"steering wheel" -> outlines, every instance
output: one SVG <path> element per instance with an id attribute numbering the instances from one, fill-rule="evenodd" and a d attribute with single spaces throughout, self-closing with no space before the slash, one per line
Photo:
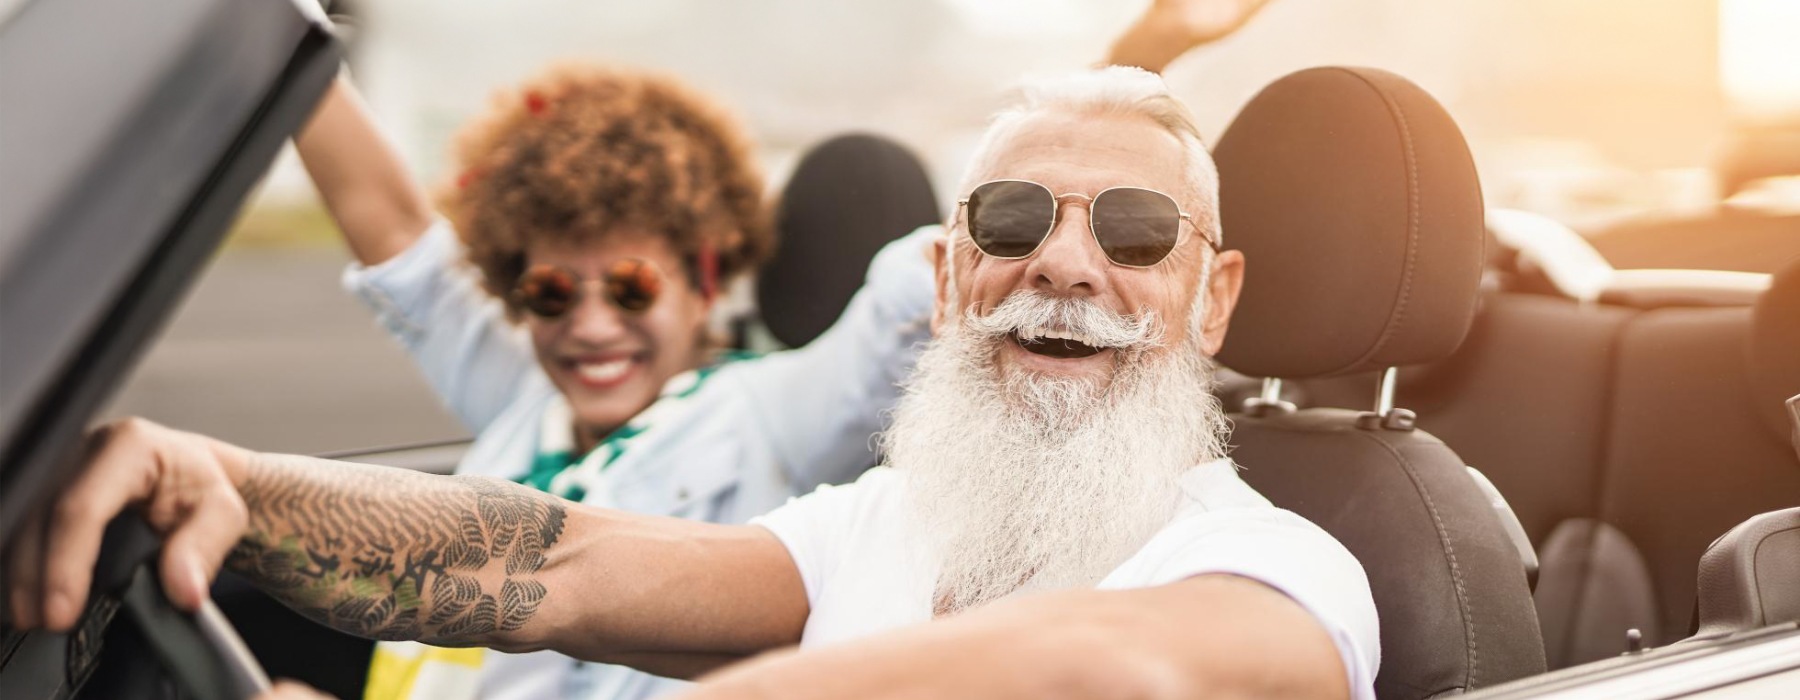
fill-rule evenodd
<path id="1" fill-rule="evenodd" d="M 63 635 L 39 631 L 9 639 L 0 668 L 0 686 L 8 697 L 110 697 L 123 693 L 136 697 L 160 697 L 171 694 L 197 700 L 247 700 L 269 689 L 269 678 L 225 616 L 209 599 L 194 614 L 173 607 L 160 584 L 157 568 L 160 539 L 142 518 L 128 512 L 109 523 L 96 566 L 93 590 L 85 613 L 75 630 Z M 107 673 L 93 673 L 105 662 Z M 140 653 L 147 646 L 154 660 Z"/>

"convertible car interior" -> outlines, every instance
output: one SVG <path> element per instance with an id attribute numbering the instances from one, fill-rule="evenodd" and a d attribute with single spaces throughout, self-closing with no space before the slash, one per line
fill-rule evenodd
<path id="1" fill-rule="evenodd" d="M 1364 562 L 1383 624 L 1379 697 L 1579 697 L 1791 696 L 1800 674 L 1800 259 L 1774 245 L 1776 260 L 1713 270 L 1628 269 L 1611 250 L 1537 214 L 1486 209 L 1474 162 L 1454 119 L 1425 91 L 1391 72 L 1318 67 L 1273 82 L 1243 109 L 1216 146 L 1226 245 L 1247 254 L 1247 285 L 1223 353 L 1220 395 L 1235 421 L 1234 457 L 1257 490 L 1330 531 Z M 322 93 L 341 56 L 328 24 L 306 0 L 36 0 L 0 18 L 0 93 L 8 96 L 0 148 L 0 330 L 7 343 L 0 384 L 0 539 L 55 493 L 79 453 L 82 434 L 215 249 L 244 197 Z M 159 601 L 145 567 L 155 541 L 122 520 L 101 563 L 104 581 L 74 634 L 20 633 L 0 624 L 0 698 L 244 697 L 261 668 L 355 695 L 368 643 L 337 636 L 277 607 L 226 606 L 233 617 L 177 615 Z M 864 177 L 820 177 L 803 161 L 786 188 L 779 218 L 785 239 L 758 290 L 760 329 L 737 334 L 795 346 L 815 336 L 839 313 L 879 245 L 939 216 L 928 181 L 892 181 L 876 166 Z M 463 446 L 440 444 L 332 456 L 448 472 Z M 879 141 L 850 136 L 814 151 L 823 157 L 915 160 Z M 893 222 L 867 241 L 831 235 L 849 212 Z"/>
<path id="2" fill-rule="evenodd" d="M 1775 275 L 1714 275 L 1703 272 L 1655 271 L 1654 285 L 1633 274 L 1622 288 L 1583 290 L 1578 280 L 1607 279 L 1610 270 L 1554 268 L 1534 261 L 1583 242 L 1563 228 L 1563 241 L 1533 244 L 1537 237 L 1503 233 L 1503 226 L 1545 226 L 1546 222 L 1515 216 L 1494 216 L 1500 239 L 1524 241 L 1530 247 L 1505 251 L 1508 264 L 1495 268 L 1468 339 L 1452 357 L 1400 371 L 1395 402 L 1419 413 L 1419 426 L 1438 435 L 1493 481 L 1515 509 L 1542 563 L 1535 595 L 1549 664 L 1558 668 L 1614 656 L 1636 644 L 1663 645 L 1693 634 L 1696 608 L 1696 567 L 1710 542 L 1749 517 L 1800 503 L 1800 474 L 1784 402 L 1800 390 L 1800 258 Z M 1308 403 L 1333 406 L 1361 406 L 1375 376 L 1363 375 L 1302 383 Z M 1545 279 L 1552 268 L 1561 279 Z"/>
<path id="3" fill-rule="evenodd" d="M 1369 569 L 1384 623 L 1382 697 L 1420 697 L 1530 676 L 1533 663 L 1559 669 L 1693 638 L 1721 636 L 1733 622 L 1706 629 L 1707 607 L 1743 597 L 1744 578 L 1727 585 L 1701 563 L 1741 544 L 1718 538 L 1741 522 L 1800 502 L 1800 430 L 1788 399 L 1800 393 L 1800 258 L 1776 274 L 1614 269 L 1579 236 L 1554 222 L 1512 211 L 1483 216 L 1475 175 L 1455 126 L 1423 93 L 1394 77 L 1367 70 L 1307 71 L 1282 80 L 1255 98 L 1217 145 L 1227 245 L 1245 250 L 1250 263 L 1243 300 L 1221 360 L 1245 376 L 1268 377 L 1253 394 L 1241 383 L 1225 395 L 1244 406 L 1233 440 L 1247 479 L 1279 504 L 1313 518 L 1352 548 Z M 1439 463 L 1469 465 L 1505 495 L 1491 512 L 1447 498 L 1428 474 L 1447 472 Z M 1791 534 L 1756 539 L 1757 558 L 1744 576 L 1780 577 L 1800 564 L 1800 544 Z M 1738 632 L 1796 620 L 1793 583 L 1772 590 L 1774 612 L 1734 616 Z M 1352 460 L 1293 439 L 1303 434 L 1318 442 L 1366 442 L 1375 456 Z M 1507 530 L 1523 534 L 1514 565 L 1494 572 L 1496 544 Z M 1422 677 L 1407 667 L 1434 653 L 1450 676 Z M 1535 574 L 1535 619 L 1517 609 L 1529 574 Z M 1415 621 L 1408 606 L 1432 597 L 1435 616 Z M 1363 463 L 1384 461 L 1394 475 L 1387 484 Z M 1448 619 L 1448 635 L 1421 634 Z"/>

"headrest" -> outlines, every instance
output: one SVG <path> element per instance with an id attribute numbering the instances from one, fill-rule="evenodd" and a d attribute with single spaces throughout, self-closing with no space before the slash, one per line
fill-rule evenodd
<path id="1" fill-rule="evenodd" d="M 1290 378 L 1333 376 L 1434 361 L 1448 356 L 1464 339 L 1476 307 L 1484 257 L 1483 203 L 1475 167 L 1461 133 L 1446 111 L 1419 87 L 1391 73 L 1371 68 L 1314 68 L 1290 75 L 1263 89 L 1239 114 L 1214 149 L 1221 186 L 1221 220 L 1226 246 L 1243 251 L 1247 259 L 1244 288 L 1220 357 L 1225 366 L 1252 376 Z"/>
<path id="2" fill-rule="evenodd" d="M 920 161 L 904 147 L 878 136 L 859 134 L 835 137 L 813 148 L 799 163 L 783 191 L 777 215 L 778 249 L 758 278 L 758 302 L 764 324 L 774 336 L 789 347 L 804 346 L 834 323 L 862 284 L 870 262 L 883 245 L 919 227 L 941 221 L 930 182 Z"/>
<path id="3" fill-rule="evenodd" d="M 1753 309 L 1750 349 L 1750 386 L 1757 413 L 1782 437 L 1788 437 L 1791 430 L 1785 404 L 1787 399 L 1800 393 L 1800 258 L 1796 258 L 1775 274 L 1768 289 L 1759 297 Z"/>
<path id="4" fill-rule="evenodd" d="M 1767 178 L 1800 175 L 1800 123 L 1753 127 L 1739 130 L 1731 136 L 1716 167 L 1721 195 L 1727 198 L 1741 191 L 1754 182 Z"/>

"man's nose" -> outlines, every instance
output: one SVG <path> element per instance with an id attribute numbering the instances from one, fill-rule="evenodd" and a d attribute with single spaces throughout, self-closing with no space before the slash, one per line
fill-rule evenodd
<path id="1" fill-rule="evenodd" d="M 1028 277 L 1033 288 L 1058 295 L 1089 296 L 1096 294 L 1103 282 L 1107 260 L 1090 230 L 1087 207 L 1065 205 L 1062 209 L 1056 225 L 1035 255 L 1029 258 Z"/>

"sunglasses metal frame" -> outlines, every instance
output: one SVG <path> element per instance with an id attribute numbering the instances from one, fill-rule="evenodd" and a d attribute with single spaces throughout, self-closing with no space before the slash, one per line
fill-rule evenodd
<path id="1" fill-rule="evenodd" d="M 1123 267 L 1138 269 L 1146 269 L 1162 263 L 1180 244 L 1182 239 L 1181 222 L 1186 223 L 1198 232 L 1198 227 L 1189 213 L 1180 209 L 1179 203 L 1173 196 L 1155 189 L 1131 186 L 1118 186 L 1106 188 L 1092 197 L 1079 193 L 1056 194 L 1047 186 L 1031 180 L 1004 178 L 979 183 L 971 191 L 971 197 L 973 191 L 990 184 L 1012 182 L 1033 185 L 1050 194 L 1053 202 L 1052 216 L 1043 234 L 1029 252 L 1018 256 L 1002 256 L 989 253 L 974 238 L 973 226 L 964 213 L 971 199 L 967 197 L 958 200 L 956 218 L 965 222 L 965 230 L 971 241 L 982 254 L 996 259 L 1017 260 L 1028 258 L 1037 253 L 1053 232 L 1061 217 L 1060 213 L 1067 200 L 1073 198 L 1083 201 L 1087 209 L 1089 233 L 1110 263 Z M 1178 217 L 1176 240 L 1169 251 L 1156 261 L 1145 265 L 1134 265 L 1120 262 L 1105 252 L 1106 248 L 1094 226 L 1093 203 L 1112 190 L 1133 190 L 1150 192 L 1165 197 L 1176 206 Z M 1201 239 L 1215 252 L 1221 251 L 1220 244 L 1201 233 Z"/>
<path id="2" fill-rule="evenodd" d="M 606 304 L 626 314 L 637 315 L 647 313 L 661 297 L 661 286 L 669 277 L 652 261 L 639 258 L 622 258 L 609 263 L 608 267 L 624 262 L 634 263 L 654 272 L 660 284 L 649 302 L 642 309 L 633 309 L 625 306 L 605 290 L 609 275 L 587 276 L 567 266 L 542 263 L 530 266 L 520 276 L 507 298 L 534 317 L 548 321 L 559 321 L 568 317 L 591 293 L 600 296 Z M 560 314 L 546 315 L 539 312 L 526 303 L 522 287 L 532 270 L 538 268 L 548 268 L 558 270 L 570 276 L 573 280 L 576 297 L 569 308 Z"/>

